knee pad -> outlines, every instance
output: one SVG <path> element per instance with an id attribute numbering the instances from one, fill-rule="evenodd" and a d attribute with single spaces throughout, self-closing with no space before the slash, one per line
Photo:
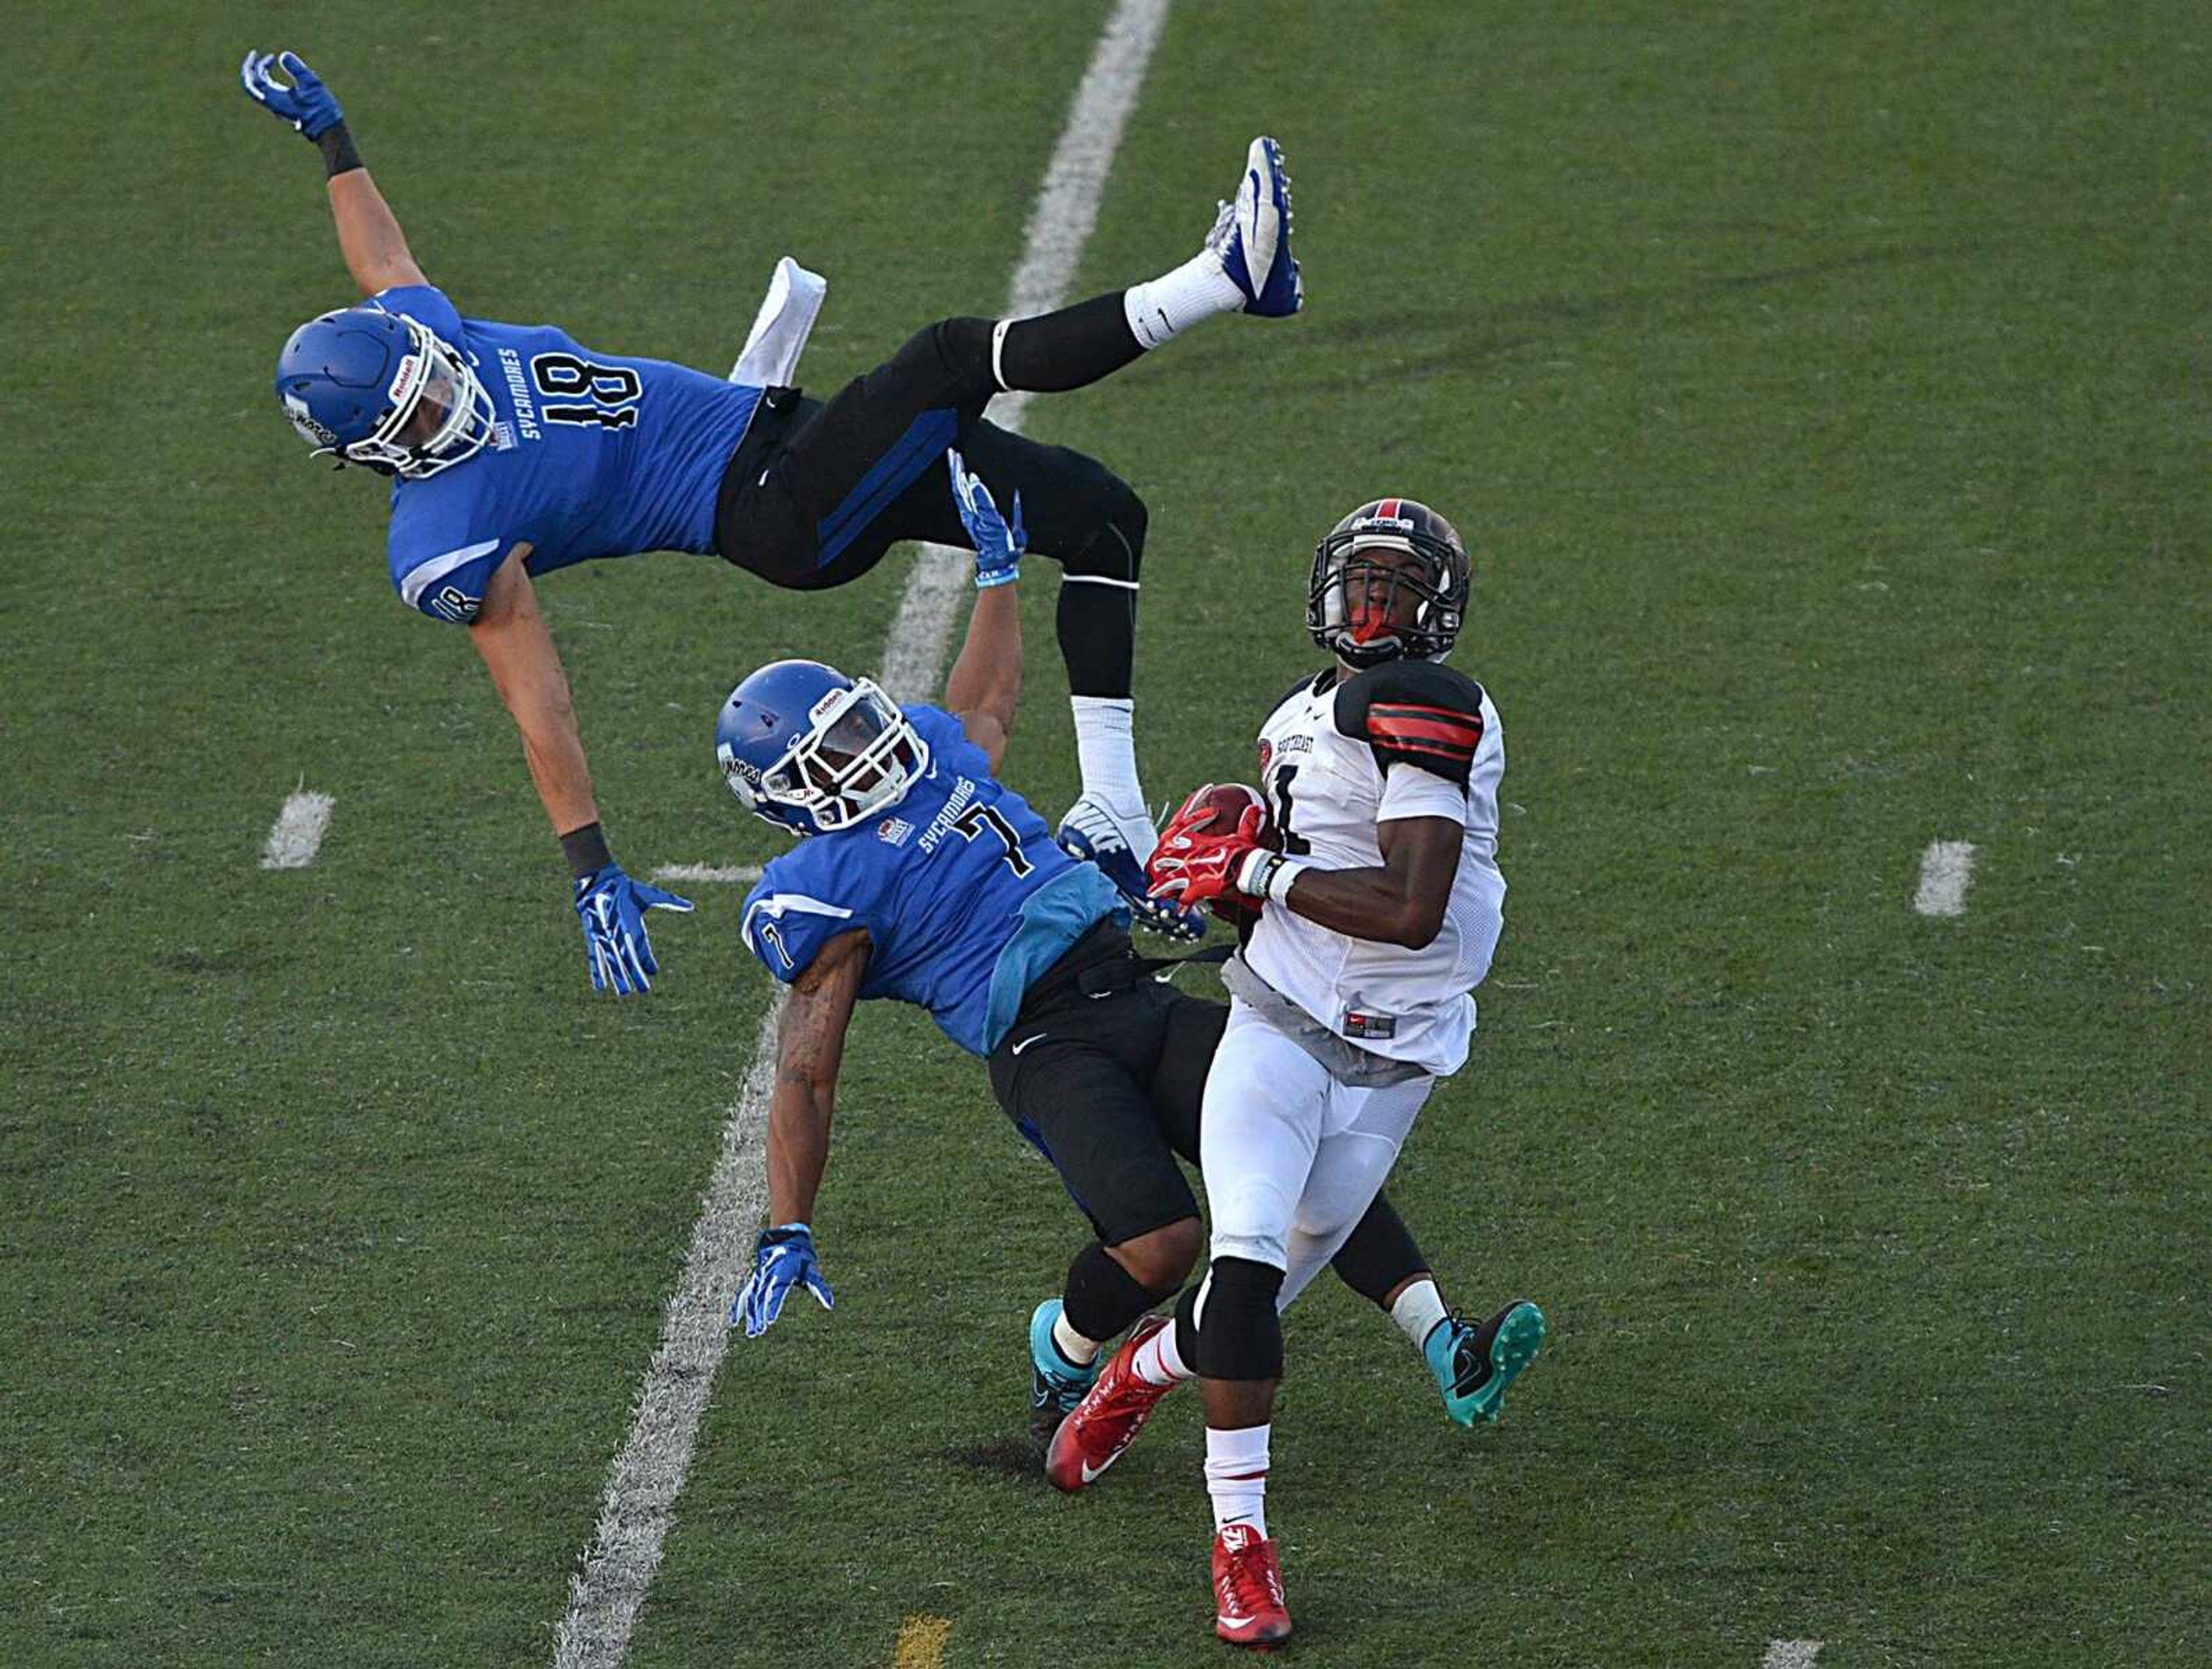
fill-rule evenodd
<path id="1" fill-rule="evenodd" d="M 1094 1240 L 1077 1253 L 1069 1267 L 1064 1294 L 1064 1313 L 1069 1326 L 1085 1337 L 1102 1343 L 1117 1337 L 1146 1310 L 1175 1290 L 1173 1282 L 1158 1290 L 1146 1289 Z"/>
<path id="2" fill-rule="evenodd" d="M 1091 524 L 1091 532 L 1080 549 L 1062 560 L 1063 570 L 1068 574 L 1133 585 L 1139 579 L 1148 525 L 1148 510 L 1143 500 L 1122 480 L 1101 466 L 1097 482 L 1085 482 L 1080 489 L 1083 506 Z"/>
<path id="3" fill-rule="evenodd" d="M 1268 1381 L 1280 1379 L 1284 1358 L 1283 1339 L 1276 1299 L 1285 1274 L 1280 1267 L 1243 1258 L 1217 1256 L 1196 1301 L 1194 1314 L 1197 1326 L 1197 1356 L 1190 1361 L 1204 1377 L 1228 1381 Z"/>
<path id="4" fill-rule="evenodd" d="M 939 320 L 913 336 L 900 353 L 923 352 L 932 355 L 961 385 L 987 395 L 999 391 L 993 373 L 994 346 L 992 322 L 980 318 L 952 317 Z"/>

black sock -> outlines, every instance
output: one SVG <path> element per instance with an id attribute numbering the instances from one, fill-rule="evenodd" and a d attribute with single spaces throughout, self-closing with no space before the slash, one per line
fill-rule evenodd
<path id="1" fill-rule="evenodd" d="M 1082 550 L 1066 561 L 1056 606 L 1055 632 L 1073 696 L 1129 697 L 1133 687 L 1134 635 L 1139 593 L 1136 588 L 1146 528 L 1146 512 L 1141 499 L 1127 491 Z"/>
<path id="2" fill-rule="evenodd" d="M 1377 1305 L 1387 1308 L 1392 1290 L 1411 1277 L 1428 1273 L 1428 1265 L 1412 1235 L 1387 1198 L 1380 1193 L 1332 1261 L 1333 1269 L 1346 1285 Z"/>
<path id="3" fill-rule="evenodd" d="M 1049 392 L 1071 391 L 1101 379 L 1139 358 L 1144 350 L 1127 325 L 1121 292 L 1115 291 L 1040 317 L 1014 321 L 1006 326 L 997 373 L 1009 389 Z"/>

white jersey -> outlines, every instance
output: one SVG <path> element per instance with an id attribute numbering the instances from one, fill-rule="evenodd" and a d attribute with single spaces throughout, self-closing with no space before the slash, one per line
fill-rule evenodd
<path id="1" fill-rule="evenodd" d="M 1464 828 L 1460 863 L 1439 935 L 1421 950 L 1354 938 L 1321 926 L 1281 904 L 1267 905 L 1241 953 L 1255 973 L 1323 1026 L 1365 1050 L 1445 1076 L 1464 1064 L 1476 1017 L 1471 991 L 1486 975 L 1501 930 L 1505 883 L 1497 865 L 1498 792 L 1504 764 L 1500 721 L 1488 695 L 1476 682 L 1436 663 L 1401 659 L 1341 678 L 1326 672 L 1293 689 L 1269 716 L 1260 735 L 1261 774 L 1273 827 L 1287 853 L 1324 869 L 1382 867 L 1378 824 L 1417 816 L 1455 818 Z"/>

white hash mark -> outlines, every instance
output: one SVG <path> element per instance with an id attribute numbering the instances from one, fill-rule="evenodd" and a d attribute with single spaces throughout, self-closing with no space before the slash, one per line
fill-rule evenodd
<path id="1" fill-rule="evenodd" d="M 1923 916 L 1953 918 L 1964 914 L 1965 899 L 1971 879 L 1976 847 L 1969 842 L 1937 841 L 1930 843 L 1924 853 L 1914 908 Z"/>
<path id="2" fill-rule="evenodd" d="M 264 870 L 289 870 L 305 868 L 312 863 L 329 827 L 334 807 L 333 796 L 316 792 L 299 791 L 289 795 L 270 833 L 260 865 Z"/>

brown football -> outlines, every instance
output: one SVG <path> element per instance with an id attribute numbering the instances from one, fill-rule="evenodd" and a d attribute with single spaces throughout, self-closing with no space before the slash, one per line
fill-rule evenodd
<path id="1" fill-rule="evenodd" d="M 1247 808 L 1257 804 L 1262 809 L 1261 843 L 1272 848 L 1277 845 L 1277 837 L 1266 811 L 1265 801 L 1256 790 L 1239 783 L 1210 785 L 1198 798 L 1199 805 L 1211 809 L 1212 815 L 1196 825 L 1197 833 L 1222 834 L 1233 830 Z M 1207 906 L 1212 914 L 1238 929 L 1240 940 L 1257 920 L 1263 901 L 1231 892 L 1212 899 Z"/>
<path id="2" fill-rule="evenodd" d="M 1211 810 L 1212 816 L 1195 823 L 1193 831 L 1217 834 L 1232 832 L 1247 808 L 1256 805 L 1261 808 L 1263 818 L 1261 843 L 1272 847 L 1275 843 L 1273 830 L 1266 817 L 1266 803 L 1257 790 L 1240 783 L 1210 785 L 1194 798 L 1199 805 Z"/>

